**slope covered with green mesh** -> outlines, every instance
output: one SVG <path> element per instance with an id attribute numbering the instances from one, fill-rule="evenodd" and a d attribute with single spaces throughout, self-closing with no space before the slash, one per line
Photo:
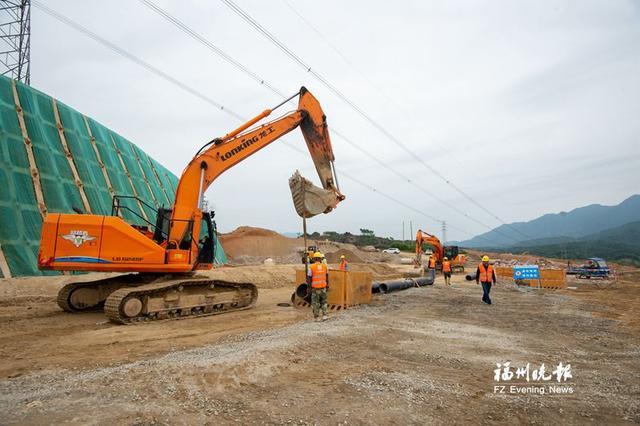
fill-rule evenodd
<path id="1" fill-rule="evenodd" d="M 91 214 L 108 215 L 112 214 L 112 194 L 139 197 L 145 204 L 129 199 L 121 201 L 129 209 L 121 209 L 123 218 L 132 224 L 145 225 L 143 217 L 154 223 L 158 206 L 170 207 L 174 199 L 178 178 L 134 144 L 92 119 L 39 91 L 0 75 L 0 247 L 12 276 L 42 275 L 36 266 L 43 210 L 38 204 L 36 183 L 38 183 L 47 212 L 73 213 L 75 208 L 85 211 L 87 202 Z M 220 264 L 227 261 L 221 245 L 217 241 L 216 262 Z M 78 180 L 73 176 L 72 165 L 76 168 Z M 24 120 L 24 130 L 20 124 L 20 112 Z M 30 161 L 28 145 L 33 154 Z M 58 120 L 54 111 L 57 104 Z M 86 203 L 81 196 L 83 190 Z"/>

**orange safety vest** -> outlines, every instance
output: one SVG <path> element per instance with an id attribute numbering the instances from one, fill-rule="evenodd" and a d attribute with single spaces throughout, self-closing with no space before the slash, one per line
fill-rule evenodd
<path id="1" fill-rule="evenodd" d="M 346 259 L 342 259 L 339 265 L 339 269 L 342 271 L 347 271 L 347 263 Z"/>
<path id="2" fill-rule="evenodd" d="M 493 280 L 493 269 L 492 265 L 488 265 L 488 266 L 485 270 L 484 263 L 480 263 L 479 268 L 480 273 L 479 276 L 479 281 L 482 282 L 492 282 Z"/>
<path id="3" fill-rule="evenodd" d="M 445 272 L 451 272 L 451 265 L 450 261 L 443 261 L 442 267 L 442 271 Z"/>
<path id="4" fill-rule="evenodd" d="M 319 263 L 314 263 L 309 266 L 312 274 L 311 284 L 312 288 L 325 288 L 327 285 L 327 274 L 328 270 L 326 265 L 322 263 L 318 262 Z"/>
<path id="5" fill-rule="evenodd" d="M 435 259 L 432 257 L 430 257 L 429 260 L 429 268 L 431 269 L 435 269 L 436 263 Z"/>

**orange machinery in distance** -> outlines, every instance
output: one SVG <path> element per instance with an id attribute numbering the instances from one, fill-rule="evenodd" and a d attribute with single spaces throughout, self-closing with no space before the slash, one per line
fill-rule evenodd
<path id="1" fill-rule="evenodd" d="M 330 212 L 345 197 L 340 193 L 334 173 L 334 158 L 325 116 L 319 103 L 303 86 L 299 92 L 272 109 L 268 109 L 231 132 L 204 145 L 196 154 L 184 170 L 177 187 L 175 201 L 171 208 L 160 208 L 155 222 L 143 227 L 130 225 L 121 218 L 122 210 L 127 209 L 126 197 L 114 196 L 112 216 L 48 213 L 43 223 L 38 262 L 39 269 L 65 271 L 136 272 L 132 274 L 86 283 L 71 283 L 62 288 L 58 296 L 58 304 L 66 311 L 79 311 L 97 308 L 104 304 L 105 312 L 110 319 L 121 323 L 187 316 L 207 315 L 251 307 L 257 299 L 257 290 L 252 283 L 237 284 L 193 276 L 193 271 L 212 268 L 214 257 L 214 235 L 212 214 L 203 211 L 203 196 L 207 188 L 224 172 L 296 128 L 300 127 L 324 189 L 334 194 L 333 202 L 324 212 Z M 295 96 L 299 96 L 298 108 L 272 121 L 249 129 Z"/>
<path id="2" fill-rule="evenodd" d="M 433 256 L 435 257 L 436 265 L 436 269 L 441 270 L 444 257 L 446 257 L 450 260 L 453 272 L 464 272 L 464 266 L 466 262 L 466 255 L 459 253 L 459 246 L 443 246 L 443 245 L 438 238 L 421 230 L 418 230 L 416 236 L 414 266 L 417 268 L 422 267 L 423 244 L 430 244 L 433 248 Z"/>

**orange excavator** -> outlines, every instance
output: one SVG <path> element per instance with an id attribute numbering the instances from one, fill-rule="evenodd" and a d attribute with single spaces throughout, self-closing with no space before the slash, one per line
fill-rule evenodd
<path id="1" fill-rule="evenodd" d="M 72 312 L 96 309 L 104 305 L 105 315 L 114 322 L 126 323 L 192 316 L 209 315 L 252 307 L 257 299 L 257 288 L 252 283 L 231 283 L 196 275 L 196 270 L 212 269 L 214 261 L 214 231 L 211 213 L 203 211 L 205 191 L 221 174 L 299 126 L 320 178 L 323 189 L 315 188 L 316 192 L 324 192 L 324 213 L 331 211 L 345 197 L 340 193 L 335 175 L 334 158 L 325 116 L 319 103 L 303 86 L 299 92 L 272 109 L 268 109 L 231 132 L 202 146 L 184 170 L 178 184 L 172 208 L 158 208 L 156 221 L 145 226 L 130 225 L 121 218 L 123 210 L 127 209 L 126 197 L 114 196 L 112 216 L 48 213 L 43 223 L 38 261 L 39 268 L 45 270 L 70 271 L 134 272 L 101 280 L 71 283 L 64 286 L 58 294 L 58 304 L 62 309 Z M 299 100 L 297 109 L 267 123 L 255 125 L 276 109 L 297 96 Z"/>
<path id="2" fill-rule="evenodd" d="M 464 266 L 466 262 L 466 255 L 459 253 L 459 246 L 443 246 L 443 245 L 438 238 L 421 230 L 418 230 L 416 236 L 414 266 L 417 268 L 422 267 L 423 244 L 430 244 L 433 248 L 433 253 L 436 263 L 436 269 L 441 270 L 444 257 L 447 257 L 451 262 L 453 272 L 464 272 Z"/>

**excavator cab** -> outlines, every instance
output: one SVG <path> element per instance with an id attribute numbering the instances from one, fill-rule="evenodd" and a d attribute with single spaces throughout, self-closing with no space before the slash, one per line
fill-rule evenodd
<path id="1" fill-rule="evenodd" d="M 170 224 L 172 209 L 167 209 L 163 207 L 160 207 L 157 214 L 153 239 L 155 241 L 159 244 L 161 244 L 165 242 L 169 233 Z"/>
<path id="2" fill-rule="evenodd" d="M 201 221 L 200 234 L 198 240 L 198 253 L 196 269 L 210 269 L 214 263 L 215 255 L 215 233 L 216 227 L 213 218 L 216 212 L 203 212 Z M 158 210 L 153 238 L 158 244 L 163 244 L 167 239 L 169 233 L 172 215 L 172 209 L 161 207 Z M 192 238 L 192 223 L 186 230 L 185 236 L 179 243 L 180 249 L 189 250 L 191 246 Z"/>
<path id="3" fill-rule="evenodd" d="M 216 225 L 213 219 L 215 212 L 203 212 L 199 243 L 198 242 L 199 253 L 198 251 L 197 265 L 196 269 L 210 269 L 214 263 L 215 255 L 215 243 Z"/>
<path id="4" fill-rule="evenodd" d="M 457 246 L 445 246 L 444 249 L 444 256 L 448 258 L 449 259 L 455 259 L 459 254 L 459 247 Z"/>

